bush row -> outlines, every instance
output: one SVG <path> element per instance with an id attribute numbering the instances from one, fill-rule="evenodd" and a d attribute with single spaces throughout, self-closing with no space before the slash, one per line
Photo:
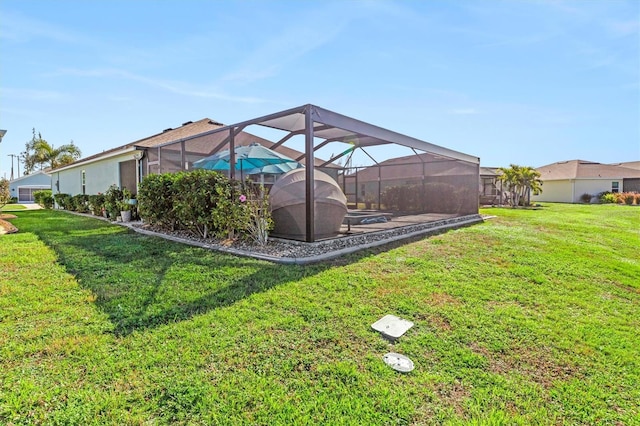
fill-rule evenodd
<path id="1" fill-rule="evenodd" d="M 594 196 L 590 194 L 586 193 L 580 196 L 580 200 L 584 203 L 590 203 L 593 197 L 598 199 L 600 203 L 608 204 L 615 203 L 619 204 L 636 205 L 640 205 L 640 193 L 632 192 L 613 193 L 607 191 L 598 194 Z"/>
<path id="2" fill-rule="evenodd" d="M 185 230 L 198 237 L 207 238 L 252 239 L 261 244 L 266 243 L 268 231 L 273 227 L 267 197 L 260 189 L 250 184 L 231 180 L 217 172 L 205 170 L 196 170 L 188 172 L 170 173 L 146 176 L 140 184 L 138 195 L 139 212 L 142 219 L 147 223 L 165 230 Z"/>
<path id="3" fill-rule="evenodd" d="M 78 194 L 71 196 L 70 194 L 60 193 L 51 196 L 51 191 L 39 191 L 33 194 L 39 204 L 47 209 L 53 207 L 53 200 L 62 209 L 83 213 L 91 213 L 95 215 L 104 216 L 114 220 L 119 215 L 121 211 L 132 210 L 134 206 L 129 201 L 131 198 L 131 193 L 125 189 L 121 189 L 113 185 L 103 194 L 101 193 L 93 195 Z"/>

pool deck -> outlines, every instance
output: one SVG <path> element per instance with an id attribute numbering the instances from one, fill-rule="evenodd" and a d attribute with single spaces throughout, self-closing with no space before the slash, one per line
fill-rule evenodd
<path id="1" fill-rule="evenodd" d="M 340 234 L 334 238 L 339 238 L 343 236 L 350 236 L 359 234 L 390 230 L 392 229 L 442 220 L 458 216 L 453 214 L 423 213 L 425 214 L 409 215 L 393 216 L 390 221 L 364 224 L 343 224 L 340 229 Z M 376 212 L 362 211 L 350 212 L 350 214 L 355 213 L 356 215 L 370 213 L 374 213 Z"/>

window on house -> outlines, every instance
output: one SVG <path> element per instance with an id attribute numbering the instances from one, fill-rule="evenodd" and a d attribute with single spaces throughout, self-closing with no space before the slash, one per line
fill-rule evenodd
<path id="1" fill-rule="evenodd" d="M 612 182 L 612 187 L 611 192 L 614 193 L 618 193 L 619 191 L 619 182 L 615 181 L 616 182 Z"/>
<path id="2" fill-rule="evenodd" d="M 82 186 L 82 193 L 83 195 L 86 194 L 86 174 L 85 170 L 82 170 L 81 174 Z"/>

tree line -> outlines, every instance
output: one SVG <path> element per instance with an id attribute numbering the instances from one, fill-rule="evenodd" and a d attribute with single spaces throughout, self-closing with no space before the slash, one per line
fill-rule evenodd
<path id="1" fill-rule="evenodd" d="M 74 144 L 73 140 L 68 144 L 64 144 L 56 147 L 43 138 L 40 132 L 37 133 L 34 127 L 32 139 L 25 144 L 25 151 L 20 154 L 24 165 L 24 175 L 30 174 L 36 171 L 48 169 L 54 169 L 72 163 L 81 157 L 81 150 Z"/>

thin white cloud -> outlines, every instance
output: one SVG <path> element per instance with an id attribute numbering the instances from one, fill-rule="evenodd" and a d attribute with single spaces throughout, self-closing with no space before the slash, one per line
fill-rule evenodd
<path id="1" fill-rule="evenodd" d="M 207 88 L 195 87 L 191 84 L 177 81 L 151 78 L 135 74 L 125 70 L 108 68 L 110 69 L 93 69 L 89 70 L 71 69 L 63 69 L 58 72 L 59 74 L 83 77 L 108 78 L 118 78 L 142 83 L 148 86 L 162 89 L 176 94 L 193 97 L 204 98 L 209 98 L 244 103 L 259 103 L 264 101 L 262 99 L 254 97 L 246 97 L 229 95 L 215 88 Z"/>
<path id="2" fill-rule="evenodd" d="M 237 69 L 223 76 L 220 80 L 224 82 L 250 83 L 259 80 L 265 79 L 276 75 L 285 67 L 311 52 L 316 50 L 336 39 L 350 21 L 349 14 L 345 6 L 341 10 L 334 5 L 330 5 L 327 9 L 310 12 L 306 12 L 304 16 L 291 18 L 294 24 L 285 28 L 277 35 L 268 39 L 251 52 L 247 54 L 241 66 Z"/>
<path id="3" fill-rule="evenodd" d="M 0 39 L 15 42 L 28 42 L 37 39 L 46 39 L 66 43 L 83 43 L 87 38 L 63 29 L 44 21 L 33 19 L 20 14 L 5 10 L 2 12 L 3 16 L 0 25 Z"/>
<path id="4" fill-rule="evenodd" d="M 60 92 L 48 90 L 25 89 L 4 87 L 0 89 L 0 95 L 4 98 L 10 98 L 23 100 L 42 101 L 51 101 L 64 99 L 66 95 Z"/>
<path id="5" fill-rule="evenodd" d="M 451 114 L 458 115 L 475 115 L 480 113 L 477 109 L 473 108 L 457 108 L 449 111 Z"/>

